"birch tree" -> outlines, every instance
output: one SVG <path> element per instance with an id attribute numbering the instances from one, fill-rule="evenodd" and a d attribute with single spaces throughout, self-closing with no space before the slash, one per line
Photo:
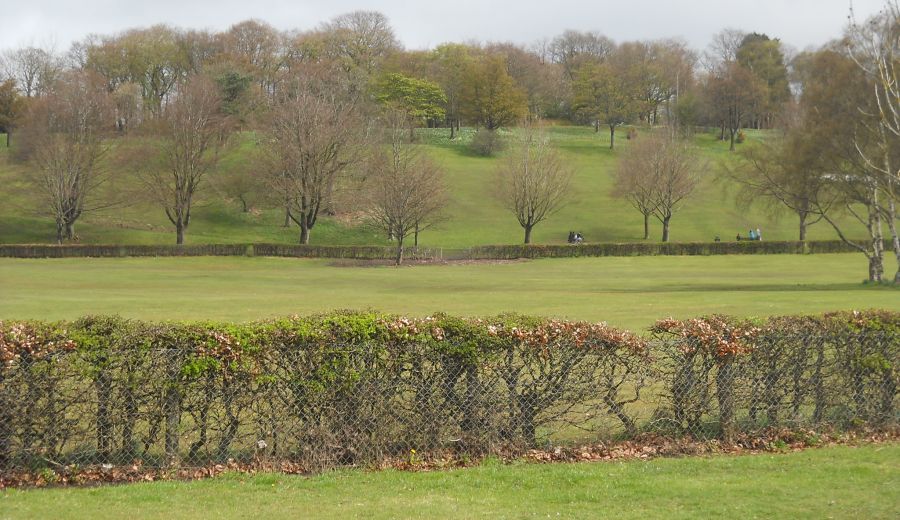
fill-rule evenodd
<path id="1" fill-rule="evenodd" d="M 869 148 L 858 142 L 856 147 L 865 164 L 872 172 L 881 192 L 884 219 L 890 231 L 893 251 L 900 264 L 900 235 L 898 231 L 898 202 L 900 198 L 900 121 L 900 32 L 900 6 L 896 0 L 888 0 L 880 13 L 861 26 L 852 17 L 847 40 L 849 50 L 856 64 L 870 82 L 871 86 L 868 103 L 860 107 L 860 112 L 872 120 L 869 131 L 874 137 L 875 145 Z M 900 268 L 894 275 L 894 283 L 900 283 Z"/>

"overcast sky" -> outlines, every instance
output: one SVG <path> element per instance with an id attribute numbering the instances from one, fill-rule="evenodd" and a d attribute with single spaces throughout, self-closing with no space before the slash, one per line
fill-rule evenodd
<path id="1" fill-rule="evenodd" d="M 232 24 L 248 18 L 262 19 L 281 29 L 310 29 L 338 14 L 360 9 L 381 11 L 389 17 L 398 37 L 407 48 L 427 48 L 446 41 L 506 41 L 529 43 L 556 35 L 566 29 L 597 30 L 617 41 L 683 36 L 696 50 L 705 48 L 713 34 L 726 27 L 766 33 L 800 50 L 839 36 L 847 20 L 851 0 L 140 0 L 8 0 L 0 11 L 0 48 L 34 44 L 45 46 L 52 42 L 58 50 L 65 50 L 71 42 L 91 33 L 110 34 L 129 28 L 165 23 L 185 28 L 225 29 Z M 852 0 L 859 19 L 878 12 L 885 0 Z"/>

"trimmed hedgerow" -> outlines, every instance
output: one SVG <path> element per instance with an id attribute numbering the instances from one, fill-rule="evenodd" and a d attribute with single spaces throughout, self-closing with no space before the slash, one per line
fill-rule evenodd
<path id="1" fill-rule="evenodd" d="M 87 317 L 71 322 L 0 321 L 0 471 L 77 464 L 134 464 L 170 468 L 198 466 L 227 461 L 285 463 L 311 471 L 344 465 L 379 464 L 400 458 L 472 457 L 492 453 L 510 454 L 552 443 L 591 442 L 610 435 L 633 439 L 649 430 L 684 437 L 732 439 L 773 427 L 856 428 L 897 426 L 900 353 L 900 312 L 871 311 L 749 320 L 712 316 L 689 320 L 661 320 L 646 337 L 604 325 L 511 315 L 476 319 L 439 315 L 415 319 L 369 312 L 339 312 L 318 316 L 285 318 L 243 325 L 223 323 L 151 323 L 106 316 Z"/>
<path id="2" fill-rule="evenodd" d="M 595 243 L 572 245 L 498 245 L 478 246 L 467 249 L 416 248 L 410 253 L 416 258 L 426 260 L 445 259 L 499 259 L 623 256 L 697 255 L 770 254 L 810 254 L 855 252 L 853 248 L 838 240 L 826 241 L 766 241 L 659 243 L 649 242 L 627 243 Z M 59 245 L 0 245 L 0 257 L 29 258 L 210 256 L 257 256 L 367 260 L 392 260 L 396 254 L 396 248 L 381 246 L 327 246 L 272 244 L 196 245 L 91 245 L 81 244 Z"/>

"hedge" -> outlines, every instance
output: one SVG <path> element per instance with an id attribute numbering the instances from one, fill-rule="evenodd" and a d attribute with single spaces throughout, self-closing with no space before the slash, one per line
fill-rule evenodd
<path id="1" fill-rule="evenodd" d="M 839 240 L 830 241 L 769 241 L 707 242 L 664 243 L 650 242 L 628 243 L 608 243 L 565 245 L 521 245 L 499 246 L 479 246 L 469 249 L 470 258 L 485 259 L 508 259 L 531 258 L 625 256 L 733 255 L 738 254 L 815 254 L 856 252 L 856 250 Z"/>
<path id="2" fill-rule="evenodd" d="M 661 320 L 644 336 L 602 325 L 510 315 L 472 320 L 443 315 L 414 319 L 374 313 L 337 313 L 314 317 L 295 317 L 241 325 L 222 323 L 150 323 L 100 315 L 71 322 L 0 321 L 0 472 L 81 464 L 133 464 L 165 468 L 194 467 L 234 460 L 292 463 L 308 471 L 350 465 L 377 465 L 400 458 L 452 458 L 521 453 L 539 446 L 587 443 L 613 438 L 632 439 L 647 432 L 699 439 L 733 439 L 776 427 L 823 429 L 894 428 L 898 425 L 898 387 L 900 380 L 900 312 L 871 311 L 749 320 L 713 316 L 683 321 Z"/>
<path id="3" fill-rule="evenodd" d="M 496 260 L 531 258 L 624 256 L 691 255 L 770 254 L 811 254 L 856 252 L 840 240 L 828 241 L 754 241 L 699 243 L 607 243 L 568 245 L 507 245 L 479 246 L 467 249 L 407 248 L 407 258 L 428 260 L 443 259 L 467 260 L 471 259 Z M 23 245 L 7 244 L 0 246 L 0 257 L 29 258 L 181 256 L 258 256 L 371 260 L 393 260 L 396 256 L 396 249 L 389 246 L 322 246 L 271 244 L 149 245 L 88 245 L 84 244 L 50 245 Z"/>

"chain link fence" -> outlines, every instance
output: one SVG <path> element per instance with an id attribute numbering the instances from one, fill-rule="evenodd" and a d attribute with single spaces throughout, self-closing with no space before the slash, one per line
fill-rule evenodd
<path id="1" fill-rule="evenodd" d="M 90 318 L 61 328 L 40 323 L 0 323 L 0 471 L 93 465 L 171 468 L 198 467 L 235 461 L 248 464 L 293 463 L 307 473 L 345 466 L 380 466 L 397 460 L 472 459 L 491 454 L 513 456 L 531 450 L 637 438 L 646 434 L 728 441 L 774 428 L 845 430 L 861 427 L 892 428 L 899 424 L 900 322 L 895 314 L 867 316 L 862 326 L 850 314 L 827 318 L 775 318 L 761 325 L 718 318 L 659 322 L 649 336 L 636 336 L 601 325 L 537 320 L 514 323 L 444 318 L 416 320 L 353 317 L 353 326 L 337 332 L 334 321 L 300 319 L 248 326 L 154 325 L 109 318 Z"/>

